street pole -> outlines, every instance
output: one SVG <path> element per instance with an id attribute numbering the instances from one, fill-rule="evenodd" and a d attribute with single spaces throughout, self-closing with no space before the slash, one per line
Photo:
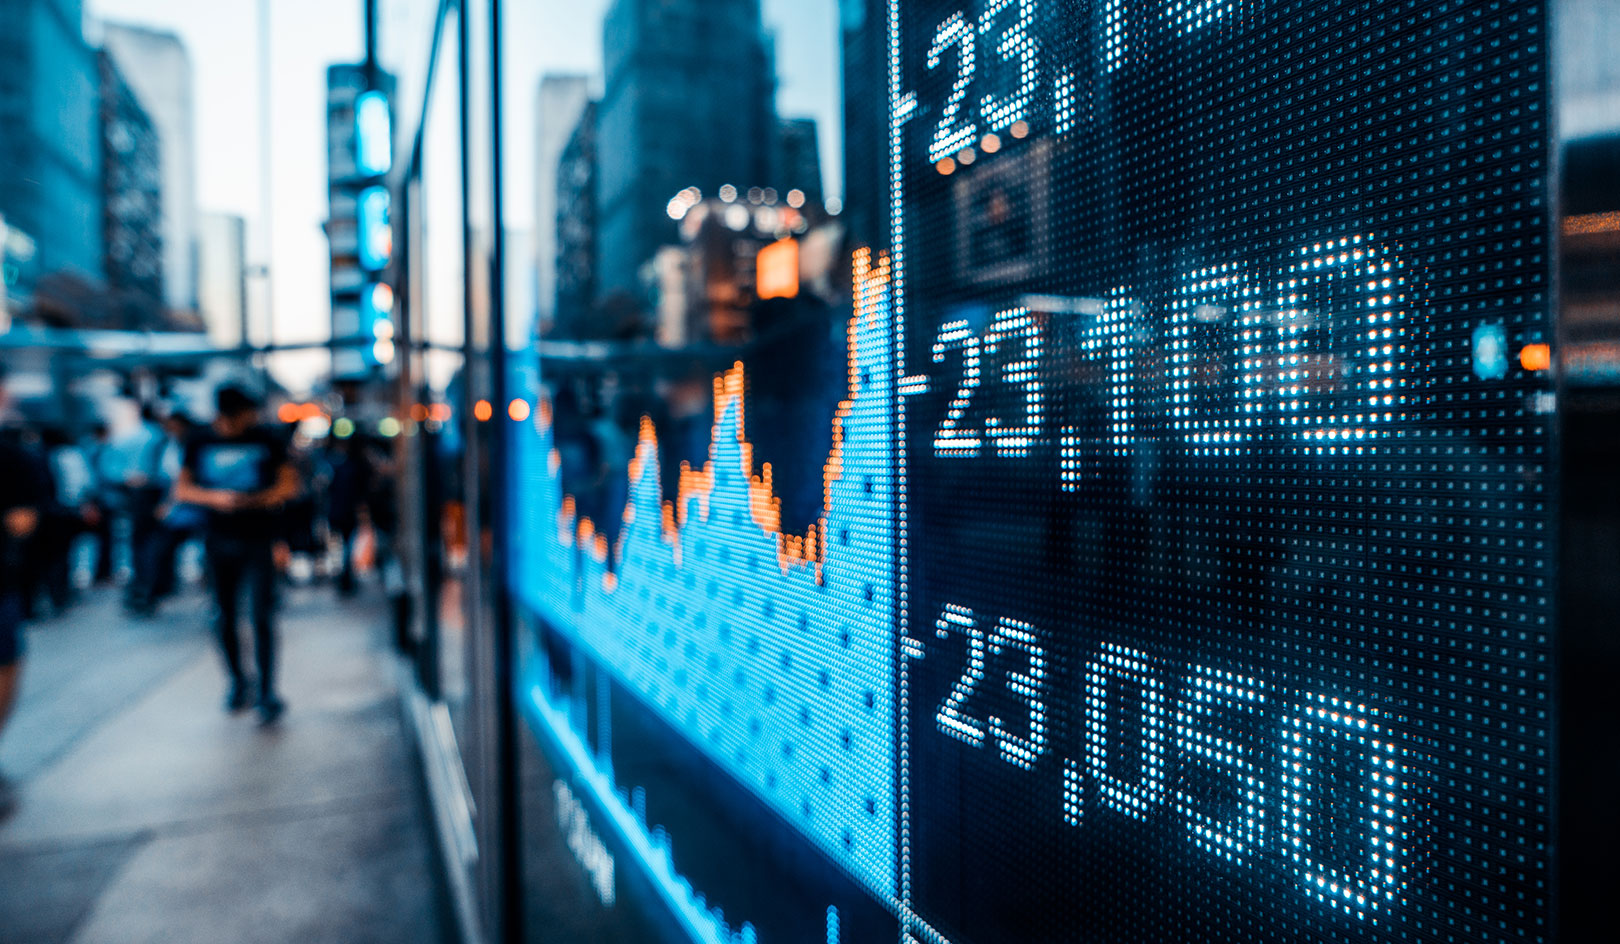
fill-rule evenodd
<path id="1" fill-rule="evenodd" d="M 364 0 L 365 47 L 364 64 L 368 91 L 378 88 L 378 64 L 377 60 L 378 38 L 378 0 Z"/>
<path id="2" fill-rule="evenodd" d="M 264 331 L 266 344 L 273 344 L 274 337 L 273 228 L 272 147 L 271 80 L 271 0 L 259 0 L 259 99 L 260 175 L 261 263 L 259 267 L 264 279 L 263 293 L 265 318 Z M 268 364 L 260 358 L 258 365 L 267 380 Z M 244 335 L 243 344 L 251 347 L 252 340 Z"/>

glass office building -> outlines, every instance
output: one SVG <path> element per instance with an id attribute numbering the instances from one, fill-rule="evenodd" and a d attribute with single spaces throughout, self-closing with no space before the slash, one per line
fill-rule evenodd
<path id="1" fill-rule="evenodd" d="M 1620 79 L 1606 54 L 1620 27 L 1602 0 L 397 0 L 375 14 L 376 63 L 397 88 L 392 204 L 401 555 L 410 592 L 401 630 L 418 682 L 411 709 L 458 921 L 468 941 L 871 942 L 1552 942 L 1589 934 L 1615 881 L 1615 613 L 1620 605 L 1620 510 L 1614 489 L 1620 414 Z"/>

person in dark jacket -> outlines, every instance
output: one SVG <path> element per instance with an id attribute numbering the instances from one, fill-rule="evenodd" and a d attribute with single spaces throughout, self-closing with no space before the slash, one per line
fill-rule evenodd
<path id="1" fill-rule="evenodd" d="M 130 549 L 132 576 L 125 589 L 125 608 L 134 615 L 150 616 L 155 600 L 152 590 L 160 578 L 155 568 L 160 565 L 162 545 L 166 539 L 162 525 L 163 510 L 170 492 L 170 482 L 162 464 L 169 440 L 156 415 L 149 407 L 143 407 L 141 413 L 142 436 L 133 448 L 132 464 L 121 487 L 123 505 L 130 524 Z"/>
<path id="2" fill-rule="evenodd" d="M 24 565 L 31 552 L 30 545 L 39 525 L 45 485 L 40 476 L 40 467 L 23 447 L 19 431 L 14 427 L 0 428 L 0 735 L 3 733 L 18 694 L 23 664 L 23 594 L 28 591 L 23 576 L 29 570 Z M 0 817 L 6 816 L 14 805 L 13 790 L 4 776 L 0 774 Z M 0 419 L 8 406 L 4 385 L 5 377 L 0 373 Z"/>
<path id="3" fill-rule="evenodd" d="M 40 596 L 49 594 L 51 579 L 49 563 L 53 545 L 57 540 L 55 514 L 57 508 L 55 479 L 49 460 L 46 442 L 38 429 L 32 426 L 12 424 L 3 433 L 13 452 L 5 460 L 18 465 L 17 474 L 26 478 L 31 484 L 27 493 L 34 524 L 27 539 L 27 552 L 16 559 L 13 566 L 20 591 L 21 618 L 25 622 L 37 619 Z M 52 612 L 59 612 L 66 602 L 59 603 L 51 594 Z"/>
<path id="4" fill-rule="evenodd" d="M 274 544 L 280 534 L 279 512 L 300 493 L 300 484 L 285 439 L 259 422 L 260 401 L 245 389 L 227 383 L 216 394 L 218 413 L 212 427 L 188 443 L 175 487 L 174 500 L 206 509 L 205 542 L 211 582 L 218 610 L 218 634 L 229 678 L 228 711 L 239 711 L 256 702 L 262 724 L 274 723 L 286 709 L 275 685 L 276 656 Z M 258 675 L 256 694 L 243 668 L 238 622 L 239 599 L 245 586 L 249 594 Z"/>
<path id="5" fill-rule="evenodd" d="M 373 486 L 374 472 L 367 450 L 357 437 L 343 438 L 333 437 L 328 443 L 328 460 L 331 470 L 327 493 L 327 522 L 330 529 L 341 541 L 342 564 L 337 586 L 339 595 L 348 596 L 355 592 L 354 544 L 360 521 L 360 512 L 370 495 Z"/>
<path id="6" fill-rule="evenodd" d="M 110 447 L 110 432 L 106 423 L 98 422 L 92 427 L 90 439 L 85 443 L 84 452 L 91 478 L 90 495 L 85 513 L 89 530 L 96 539 L 96 555 L 93 574 L 94 582 L 99 585 L 109 583 L 114 577 L 113 512 L 115 489 L 105 471 Z"/>

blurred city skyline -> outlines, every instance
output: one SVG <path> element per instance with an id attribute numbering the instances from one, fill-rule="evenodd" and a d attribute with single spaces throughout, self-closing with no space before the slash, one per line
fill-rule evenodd
<path id="1" fill-rule="evenodd" d="M 325 340 L 330 328 L 326 240 L 320 226 L 327 216 L 325 165 L 325 66 L 332 62 L 357 60 L 364 54 L 360 3 L 338 4 L 316 0 L 278 0 L 271 4 L 272 103 L 274 311 L 267 324 L 263 312 L 263 279 L 249 278 L 248 293 L 255 342 L 304 342 Z M 252 0 L 87 0 L 87 18 L 137 24 L 175 33 L 186 46 L 192 62 L 195 116 L 196 203 L 200 211 L 224 211 L 248 220 L 248 265 L 261 263 L 258 68 L 258 3 Z M 270 366 L 277 379 L 295 390 L 309 387 L 327 368 L 324 350 L 276 355 Z M 99 24 L 90 22 L 86 32 L 94 41 Z"/>
<path id="2" fill-rule="evenodd" d="M 327 217 L 325 68 L 363 58 L 363 3 L 335 4 L 318 0 L 279 0 L 271 5 L 272 219 L 273 312 L 265 316 L 263 278 L 249 277 L 248 302 L 254 343 L 319 343 L 330 337 L 329 251 L 322 225 Z M 196 206 L 201 213 L 225 212 L 247 220 L 249 268 L 263 262 L 260 201 L 259 6 L 256 0 L 86 0 L 86 37 L 98 41 L 102 22 L 135 24 L 176 34 L 187 49 L 193 67 Z M 506 220 L 508 230 L 526 234 L 532 229 L 536 175 L 533 130 L 535 93 L 544 74 L 585 74 L 599 82 L 602 68 L 602 18 L 611 0 L 539 1 L 504 4 Z M 761 0 L 765 24 L 775 40 L 779 113 L 816 118 L 827 194 L 843 193 L 836 5 Z M 313 387 L 329 368 L 327 352 L 316 350 L 275 354 L 268 364 L 277 381 L 300 393 Z M 379 12 L 382 30 L 410 12 L 384 1 Z M 528 285 L 527 271 L 514 271 L 508 282 Z M 420 102 L 400 102 L 401 111 L 420 108 Z"/>

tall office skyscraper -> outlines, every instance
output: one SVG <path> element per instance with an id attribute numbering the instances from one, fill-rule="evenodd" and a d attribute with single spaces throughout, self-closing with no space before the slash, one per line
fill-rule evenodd
<path id="1" fill-rule="evenodd" d="M 580 123 L 580 119 L 591 97 L 591 79 L 582 75 L 547 75 L 542 77 L 537 93 L 536 110 L 534 257 L 536 261 L 536 312 L 541 326 L 555 321 L 557 288 L 559 159 Z"/>
<path id="2" fill-rule="evenodd" d="M 621 291 L 639 295 L 638 272 L 660 245 L 675 242 L 676 230 L 665 208 L 678 192 L 693 185 L 710 196 L 726 183 L 741 189 L 770 185 L 775 143 L 774 76 L 765 41 L 759 0 L 615 0 L 604 22 L 604 92 L 599 118 L 598 210 L 600 214 L 597 272 L 601 297 Z"/>
<path id="3" fill-rule="evenodd" d="M 99 73 L 96 53 L 85 41 L 82 29 L 82 5 L 74 0 L 12 0 L 4 5 L 3 30 L 11 37 L 0 57 L 0 152 L 0 217 L 14 234 L 10 241 L 35 247 L 17 283 L 6 288 L 14 303 L 33 296 L 35 275 L 46 278 L 64 272 L 95 286 L 103 280 L 104 266 L 98 100 Z"/>
<path id="4" fill-rule="evenodd" d="M 103 26 L 103 43 L 151 119 L 162 144 L 164 233 L 163 238 L 165 301 L 170 308 L 194 309 L 197 305 L 196 244 L 197 233 L 196 170 L 192 66 L 188 51 L 177 35 L 136 25 L 108 23 Z"/>
<path id="5" fill-rule="evenodd" d="M 111 56 L 100 53 L 100 118 L 103 173 L 103 227 L 109 324 L 126 329 L 148 329 L 162 326 L 164 303 L 162 142 L 151 119 Z"/>

